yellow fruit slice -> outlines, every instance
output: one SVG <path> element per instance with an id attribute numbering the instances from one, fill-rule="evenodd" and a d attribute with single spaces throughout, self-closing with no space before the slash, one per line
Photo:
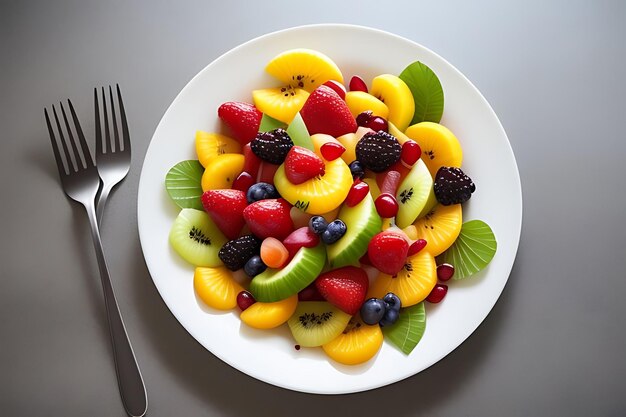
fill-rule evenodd
<path id="1" fill-rule="evenodd" d="M 213 159 L 220 155 L 228 153 L 241 153 L 242 151 L 240 143 L 236 140 L 224 135 L 217 133 L 211 133 L 203 131 L 197 131 L 195 138 L 196 154 L 197 152 L 198 159 L 202 166 L 206 167 Z"/>
<path id="2" fill-rule="evenodd" d="M 269 329 L 277 327 L 286 322 L 294 312 L 298 303 L 298 299 L 297 294 L 286 299 L 276 302 L 266 303 L 260 302 L 256 302 L 240 313 L 240 319 L 245 323 L 251 327 L 259 329 Z"/>
<path id="3" fill-rule="evenodd" d="M 404 229 L 410 239 L 414 240 L 419 239 L 423 239 L 427 241 L 426 249 L 434 256 L 438 256 L 451 246 L 458 236 L 460 232 L 462 224 L 462 208 L 460 204 L 445 206 L 437 203 L 424 217 L 418 219 L 411 225 Z"/>
<path id="4" fill-rule="evenodd" d="M 402 146 L 407 140 L 411 139 L 407 136 L 401 131 L 392 123 L 388 122 L 388 133 L 389 133 L 398 139 L 398 141 Z"/>
<path id="5" fill-rule="evenodd" d="M 380 189 L 377 183 L 376 178 L 366 177 L 362 179 L 365 182 L 369 185 L 369 190 L 371 194 L 373 199 L 376 200 L 381 193 Z"/>
<path id="6" fill-rule="evenodd" d="M 233 182 L 242 171 L 244 166 L 244 156 L 241 154 L 229 154 L 231 153 L 221 155 L 213 159 L 205 168 L 201 181 L 201 186 L 203 191 L 218 189 L 227 189 L 231 188 Z"/>
<path id="7" fill-rule="evenodd" d="M 205 304 L 216 309 L 223 310 L 228 310 L 234 308 L 237 304 L 236 299 L 238 293 L 245 289 L 233 278 L 231 271 L 224 267 L 211 268 L 205 267 L 196 267 L 194 275 L 194 288 L 197 295 Z"/>
<path id="8" fill-rule="evenodd" d="M 400 131 L 404 131 L 409 125 L 413 117 L 415 106 L 414 100 L 411 91 L 405 82 L 395 75 L 387 74 L 383 74 L 376 77 L 372 80 L 371 94 L 382 101 L 389 108 L 388 121 L 394 124 Z"/>
<path id="9" fill-rule="evenodd" d="M 255 90 L 252 93 L 254 104 L 259 111 L 287 124 L 291 123 L 295 116 L 303 106 L 309 95 L 304 89 L 289 87 L 271 88 Z"/>
<path id="10" fill-rule="evenodd" d="M 319 86 L 329 80 L 333 80 L 343 83 L 343 77 L 339 68 L 329 57 L 322 53 L 314 50 L 301 48 L 286 51 L 273 58 L 267 65 L 265 69 L 267 73 L 293 88 L 302 88 L 309 92 L 311 92 Z"/>
<path id="11" fill-rule="evenodd" d="M 332 211 L 339 207 L 346 197 L 353 182 L 350 170 L 346 163 L 340 157 L 332 161 L 326 161 L 325 166 L 325 175 L 313 178 L 301 184 L 295 185 L 288 180 L 285 174 L 284 164 L 280 165 L 274 177 L 274 184 L 280 195 L 293 205 L 303 211 L 310 214 L 324 214 Z"/>
<path id="12" fill-rule="evenodd" d="M 348 133 L 337 138 L 337 141 L 343 145 L 347 150 L 340 156 L 347 164 L 349 164 L 357 159 L 356 154 L 356 145 L 361 138 L 368 132 L 374 132 L 370 128 L 359 126 L 356 132 L 352 133 Z"/>
<path id="13" fill-rule="evenodd" d="M 345 101 L 352 114 L 355 118 L 361 113 L 368 110 L 372 111 L 374 115 L 387 119 L 389 114 L 389 110 L 386 104 L 377 98 L 370 94 L 362 91 L 351 91 L 346 93 Z"/>
<path id="14" fill-rule="evenodd" d="M 325 353 L 332 359 L 340 363 L 348 365 L 354 365 L 366 362 L 375 356 L 382 346 L 383 340 L 383 334 L 379 325 L 368 325 L 359 320 L 352 318 L 345 331 L 336 338 L 322 346 Z"/>
<path id="15" fill-rule="evenodd" d="M 436 267 L 435 258 L 425 248 L 416 254 L 408 258 L 404 268 L 394 277 L 388 274 L 380 273 L 369 288 L 368 297 L 374 297 L 381 298 L 389 292 L 396 294 L 401 300 L 403 307 L 407 307 L 418 303 L 424 300 L 430 293 L 437 282 Z"/>
<path id="16" fill-rule="evenodd" d="M 429 122 L 421 122 L 411 126 L 405 130 L 405 134 L 419 144 L 422 151 L 422 157 L 433 177 L 434 178 L 438 169 L 442 166 L 455 167 L 461 167 L 463 156 L 461 145 L 458 140 L 452 132 L 444 126 L 437 123 Z"/>

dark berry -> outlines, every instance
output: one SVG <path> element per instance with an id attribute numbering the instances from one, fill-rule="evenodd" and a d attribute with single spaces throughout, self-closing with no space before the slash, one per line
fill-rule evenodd
<path id="1" fill-rule="evenodd" d="M 239 308 L 243 311 L 245 310 L 256 302 L 255 298 L 253 296 L 250 292 L 244 290 L 238 293 L 236 299 L 237 304 Z"/>
<path id="2" fill-rule="evenodd" d="M 396 163 L 400 158 L 402 148 L 397 139 L 392 135 L 382 130 L 377 132 L 368 132 L 357 142 L 356 149 L 356 157 L 362 163 L 364 167 L 378 173 L 385 171 L 392 165 Z"/>
<path id="3" fill-rule="evenodd" d="M 325 231 L 326 231 L 328 224 L 324 217 L 320 216 L 313 216 L 309 221 L 309 229 L 314 233 L 318 235 L 320 235 Z"/>
<path id="4" fill-rule="evenodd" d="M 371 110 L 366 110 L 359 114 L 356 119 L 358 126 L 369 128 L 377 132 L 381 130 L 388 133 L 388 124 L 387 120 L 380 116 L 375 116 Z"/>
<path id="5" fill-rule="evenodd" d="M 246 194 L 247 202 L 250 204 L 254 203 L 254 202 L 266 199 L 272 199 L 281 198 L 275 187 L 271 184 L 263 182 L 259 182 L 250 186 Z"/>
<path id="6" fill-rule="evenodd" d="M 387 309 L 391 309 L 399 311 L 402 305 L 400 298 L 395 294 L 390 292 L 391 293 L 387 293 L 383 298 L 383 302 L 384 301 Z"/>
<path id="7" fill-rule="evenodd" d="M 353 178 L 357 178 L 362 179 L 365 175 L 365 171 L 363 165 L 360 161 L 357 160 L 350 162 L 349 167 Z"/>
<path id="8" fill-rule="evenodd" d="M 260 253 L 261 240 L 252 235 L 244 235 L 228 242 L 222 246 L 218 254 L 218 256 L 227 268 L 233 271 L 243 268 L 248 260 L 252 257 Z"/>
<path id="9" fill-rule="evenodd" d="M 358 126 L 362 126 L 365 127 L 368 122 L 374 117 L 373 112 L 370 110 L 366 110 L 357 115 L 356 120 Z"/>
<path id="10" fill-rule="evenodd" d="M 294 145 L 292 140 L 284 129 L 279 128 L 268 132 L 262 132 L 258 133 L 256 138 L 250 142 L 251 149 L 254 154 L 263 160 L 276 165 L 283 163 L 288 152 Z"/>
<path id="11" fill-rule="evenodd" d="M 250 277 L 254 277 L 265 271 L 267 267 L 259 255 L 254 255 L 249 259 L 244 266 L 244 272 Z"/>
<path id="12" fill-rule="evenodd" d="M 381 299 L 377 298 L 370 298 L 363 303 L 360 310 L 361 319 L 367 324 L 372 325 L 378 324 L 385 314 L 386 310 L 385 302 Z"/>
<path id="13" fill-rule="evenodd" d="M 322 233 L 321 238 L 322 241 L 327 244 L 332 244 L 338 241 L 347 231 L 347 227 L 343 221 L 339 219 L 337 219 L 328 224 L 326 230 Z"/>
<path id="14" fill-rule="evenodd" d="M 392 325 L 398 320 L 399 316 L 399 311 L 397 310 L 391 309 L 387 309 L 383 317 L 379 323 L 382 327 L 386 326 L 390 326 Z"/>
<path id="15" fill-rule="evenodd" d="M 436 174 L 433 187 L 435 196 L 438 202 L 444 205 L 450 205 L 463 203 L 470 199 L 472 194 L 475 190 L 475 186 L 473 182 L 460 168 L 452 167 L 440 167 Z"/>

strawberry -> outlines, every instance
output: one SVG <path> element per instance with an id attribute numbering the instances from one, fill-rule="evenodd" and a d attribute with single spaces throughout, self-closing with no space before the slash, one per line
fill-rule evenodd
<path id="1" fill-rule="evenodd" d="M 257 201 L 247 206 L 243 211 L 243 217 L 251 232 L 257 237 L 263 239 L 269 237 L 273 237 L 281 240 L 288 236 L 294 229 L 293 223 L 290 216 L 290 211 L 291 207 L 286 200 L 280 198 L 278 199 L 266 199 Z"/>
<path id="2" fill-rule="evenodd" d="M 243 191 L 232 189 L 219 189 L 215 190 L 209 190 L 203 193 L 201 200 L 204 208 L 218 227 L 228 239 L 232 240 L 239 236 L 239 234 L 245 223 L 243 212 L 247 205 L 246 195 Z"/>
<path id="3" fill-rule="evenodd" d="M 310 134 L 324 133 L 336 137 L 349 133 L 355 132 L 358 127 L 355 119 L 352 115 L 347 105 L 333 89 L 325 85 L 321 85 L 309 95 L 300 113 Z"/>
<path id="4" fill-rule="evenodd" d="M 262 116 L 262 114 L 254 105 L 243 102 L 224 102 L 218 109 L 218 116 L 231 130 L 235 138 L 243 145 L 247 144 L 255 138 L 258 132 Z"/>
<path id="5" fill-rule="evenodd" d="M 290 182 L 295 185 L 300 184 L 314 177 L 324 175 L 325 171 L 325 165 L 322 159 L 311 150 L 298 146 L 293 146 L 288 152 L 284 162 L 285 175 Z"/>
<path id="6" fill-rule="evenodd" d="M 391 275 L 395 275 L 404 267 L 409 249 L 409 245 L 405 238 L 399 233 L 385 231 L 379 233 L 372 238 L 368 245 L 368 257 L 372 265 L 382 272 Z"/>
<path id="7" fill-rule="evenodd" d="M 348 266 L 329 271 L 322 274 L 316 279 L 315 284 L 321 295 L 329 302 L 348 314 L 353 315 L 357 313 L 365 299 L 369 284 L 369 280 L 366 273 L 363 269 L 352 266 Z"/>

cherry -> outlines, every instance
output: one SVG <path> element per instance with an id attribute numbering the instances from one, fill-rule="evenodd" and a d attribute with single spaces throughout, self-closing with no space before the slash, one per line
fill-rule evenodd
<path id="1" fill-rule="evenodd" d="M 342 100 L 345 100 L 346 90 L 344 86 L 340 83 L 334 80 L 329 80 L 322 84 L 332 89 L 339 95 Z"/>
<path id="2" fill-rule="evenodd" d="M 408 253 L 408 256 L 412 256 L 420 251 L 427 245 L 427 241 L 423 239 L 418 239 L 410 245 Z"/>
<path id="3" fill-rule="evenodd" d="M 369 185 L 365 182 L 364 182 L 357 178 L 350 189 L 348 194 L 345 200 L 345 202 L 348 207 L 352 207 L 356 205 L 360 202 L 365 198 L 369 191 Z"/>
<path id="4" fill-rule="evenodd" d="M 401 161 L 405 166 L 410 167 L 414 165 L 419 159 L 421 154 L 421 150 L 420 146 L 416 142 L 412 140 L 408 140 L 402 145 L 401 156 Z"/>
<path id="5" fill-rule="evenodd" d="M 428 302 L 433 303 L 437 303 L 441 302 L 446 295 L 448 290 L 448 286 L 444 284 L 436 284 L 432 291 L 431 292 L 426 299 Z"/>
<path id="6" fill-rule="evenodd" d="M 358 126 L 362 126 L 366 127 L 366 125 L 374 116 L 372 111 L 370 110 L 366 110 L 357 115 L 356 120 Z"/>
<path id="7" fill-rule="evenodd" d="M 366 84 L 364 80 L 360 77 L 356 75 L 351 78 L 351 79 L 349 83 L 349 87 L 350 91 L 357 91 L 368 92 L 368 89 Z"/>
<path id="8" fill-rule="evenodd" d="M 346 150 L 344 146 L 339 143 L 332 142 L 328 142 L 323 144 L 320 148 L 320 152 L 325 159 L 329 161 L 332 161 L 340 157 Z"/>
<path id="9" fill-rule="evenodd" d="M 248 189 L 255 183 L 254 179 L 249 173 L 244 171 L 233 181 L 232 188 L 238 190 L 242 191 L 247 194 Z"/>
<path id="10" fill-rule="evenodd" d="M 437 276 L 439 280 L 443 281 L 447 281 L 453 277 L 455 270 L 453 265 L 446 263 L 444 263 L 437 266 Z"/>
<path id="11" fill-rule="evenodd" d="M 376 132 L 381 131 L 388 132 L 388 121 L 383 118 L 379 116 L 375 116 L 370 119 L 370 121 L 364 126 L 370 128 Z"/>
<path id="12" fill-rule="evenodd" d="M 390 218 L 395 217 L 398 211 L 399 207 L 396 198 L 392 195 L 388 193 L 381 193 L 375 201 L 375 206 L 378 213 L 382 218 Z"/>
<path id="13" fill-rule="evenodd" d="M 236 299 L 237 304 L 239 308 L 243 311 L 245 310 L 256 302 L 255 298 L 253 296 L 250 292 L 244 290 L 238 293 Z"/>

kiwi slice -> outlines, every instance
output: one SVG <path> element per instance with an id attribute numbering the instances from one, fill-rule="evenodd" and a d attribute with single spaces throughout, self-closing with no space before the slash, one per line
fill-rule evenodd
<path id="1" fill-rule="evenodd" d="M 323 345 L 331 341 L 340 335 L 349 323 L 351 316 L 338 308 L 325 301 L 310 301 L 299 303 L 295 311 L 288 321 L 288 325 L 296 342 L 303 347 L 314 347 Z"/>
<path id="2" fill-rule="evenodd" d="M 227 242 L 226 238 L 214 223 L 206 212 L 195 209 L 187 208 L 180 211 L 171 228 L 169 236 L 169 241 L 174 250 L 184 259 L 188 262 L 196 266 L 209 267 L 215 267 L 223 265 L 218 256 L 219 249 Z"/>
<path id="3" fill-rule="evenodd" d="M 427 203 L 433 186 L 433 180 L 427 167 L 421 158 L 411 169 L 409 173 L 401 183 L 397 189 L 396 197 L 399 207 L 396 217 L 396 226 L 403 228 L 413 223 L 418 216 L 422 211 Z"/>
<path id="4" fill-rule="evenodd" d="M 299 111 L 287 128 L 287 132 L 294 144 L 294 145 L 306 148 L 313 151 L 315 150 L 311 137 Z"/>
<path id="5" fill-rule="evenodd" d="M 317 278 L 325 264 L 326 260 L 326 252 L 323 244 L 319 244 L 311 248 L 302 247 L 288 264 L 281 269 L 273 269 L 269 268 L 253 278 L 250 284 L 250 291 L 258 302 L 274 302 L 282 300 L 296 294 L 307 286 Z"/>
<path id="6" fill-rule="evenodd" d="M 353 207 L 348 207 L 345 203 L 340 210 L 338 216 L 347 226 L 347 230 L 345 234 L 339 241 L 332 245 L 327 245 L 327 252 L 329 263 L 331 268 L 337 268 L 348 265 L 357 265 L 360 258 L 366 253 L 369 241 L 382 229 L 382 221 L 376 210 L 373 198 L 369 192 L 364 199 Z"/>

